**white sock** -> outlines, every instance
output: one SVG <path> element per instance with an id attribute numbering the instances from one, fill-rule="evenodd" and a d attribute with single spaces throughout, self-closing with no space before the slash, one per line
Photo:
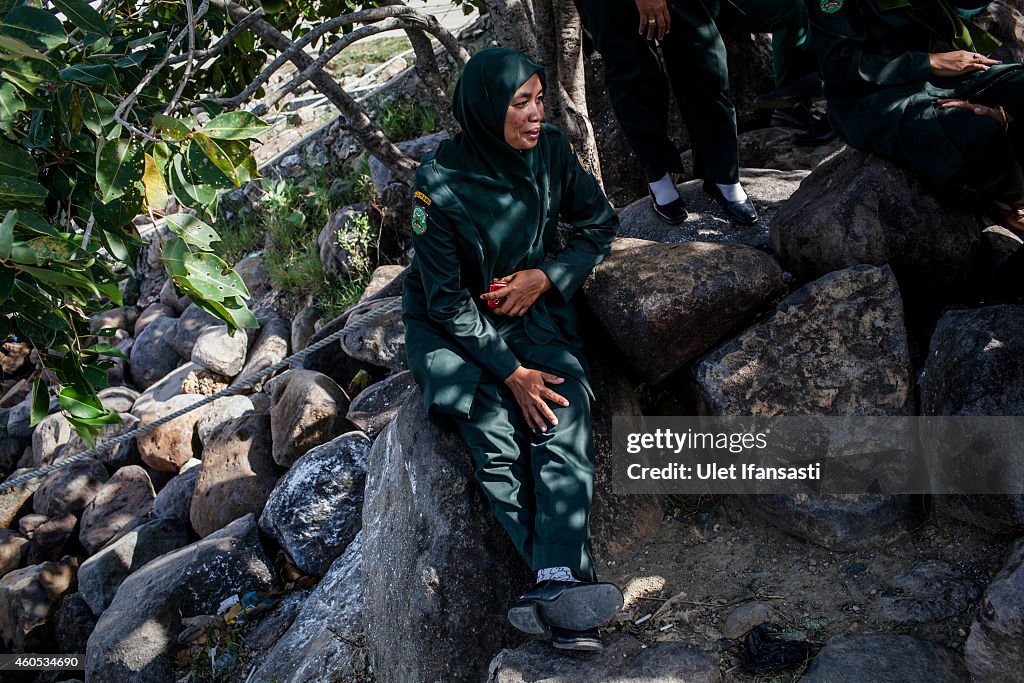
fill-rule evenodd
<path id="1" fill-rule="evenodd" d="M 741 202 L 747 200 L 747 195 L 742 187 L 739 183 L 731 184 L 716 184 L 717 188 L 721 191 L 726 200 L 732 202 Z"/>
<path id="2" fill-rule="evenodd" d="M 672 181 L 670 174 L 666 173 L 662 178 L 649 184 L 650 189 L 659 205 L 666 205 L 679 198 L 679 195 L 675 185 Z"/>
<path id="3" fill-rule="evenodd" d="M 579 582 L 572 574 L 571 570 L 568 567 L 563 566 L 557 567 L 544 568 L 537 571 L 537 583 L 548 580 Z"/>

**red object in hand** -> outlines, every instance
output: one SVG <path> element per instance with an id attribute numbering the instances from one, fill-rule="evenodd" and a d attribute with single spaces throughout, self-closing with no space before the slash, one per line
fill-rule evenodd
<path id="1" fill-rule="evenodd" d="M 505 300 L 504 298 L 500 298 L 496 299 L 487 299 L 487 306 L 492 309 L 500 307 Z M 506 283 L 495 280 L 490 284 L 489 293 L 506 287 Z"/>

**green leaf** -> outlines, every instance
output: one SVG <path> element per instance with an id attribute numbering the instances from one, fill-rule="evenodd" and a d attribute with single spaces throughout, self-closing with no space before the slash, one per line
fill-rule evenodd
<path id="1" fill-rule="evenodd" d="M 99 367 L 99 362 L 95 365 L 87 366 L 83 368 L 83 373 L 87 382 L 98 390 L 105 389 L 109 384 L 106 369 Z"/>
<path id="2" fill-rule="evenodd" d="M 183 162 L 183 155 L 175 155 L 168 170 L 168 178 L 171 191 L 181 204 L 211 217 L 215 215 L 216 210 L 217 194 L 216 188 L 206 185 L 197 184 L 193 181 L 193 177 Z"/>
<path id="3" fill-rule="evenodd" d="M 34 7 L 20 6 L 11 10 L 3 20 L 3 24 L 0 28 L 0 34 L 8 35 L 23 41 L 30 46 L 37 49 L 47 50 L 61 46 L 66 42 L 67 38 L 60 20 L 51 13 Z"/>
<path id="4" fill-rule="evenodd" d="M 230 140 L 246 139 L 255 137 L 268 130 L 271 126 L 251 113 L 243 111 L 233 111 L 217 116 L 199 130 L 200 132 L 211 138 Z"/>
<path id="5" fill-rule="evenodd" d="M 94 259 L 88 252 L 82 251 L 76 243 L 66 238 L 50 236 L 42 236 L 30 240 L 26 243 L 35 251 L 40 262 L 55 261 L 62 263 L 75 262 L 83 262 L 86 266 L 91 265 Z"/>
<path id="6" fill-rule="evenodd" d="M 33 49 L 25 42 L 16 38 L 6 35 L 0 34 L 0 52 L 6 53 L 1 58 L 9 59 L 12 57 L 21 57 L 46 61 L 48 58 L 42 53 Z"/>
<path id="7" fill-rule="evenodd" d="M 204 185 L 214 189 L 230 189 L 238 187 L 237 176 L 232 168 L 227 172 L 210 158 L 199 141 L 200 134 L 196 133 L 193 139 L 186 143 L 185 152 L 188 169 L 195 183 Z M 203 137 L 208 141 L 212 142 L 209 138 Z"/>
<path id="8" fill-rule="evenodd" d="M 183 121 L 161 114 L 157 114 L 153 116 L 152 123 L 161 133 L 164 138 L 177 140 L 182 139 L 189 135 L 192 131 L 191 127 Z"/>
<path id="9" fill-rule="evenodd" d="M 249 298 L 249 293 L 241 277 L 229 267 L 227 263 L 213 253 L 186 253 L 183 260 L 187 274 L 186 278 L 190 285 L 206 299 L 216 301 L 223 301 L 227 298 L 232 297 Z"/>
<path id="10" fill-rule="evenodd" d="M 169 200 L 168 191 L 159 167 L 153 156 L 145 153 L 145 161 L 143 179 L 143 184 L 145 189 L 146 203 L 151 209 L 163 210 L 166 206 Z"/>
<path id="11" fill-rule="evenodd" d="M 227 323 L 229 330 L 233 331 L 248 328 L 259 328 L 259 322 L 245 304 L 233 298 L 220 302 L 203 299 L 198 291 L 193 290 L 186 281 L 174 277 L 174 282 L 187 294 L 197 306 Z"/>
<path id="12" fill-rule="evenodd" d="M 34 381 L 33 396 L 31 405 L 30 420 L 30 426 L 34 426 L 49 414 L 49 399 L 47 387 L 43 382 L 41 376 Z"/>
<path id="13" fill-rule="evenodd" d="M 231 181 L 234 187 L 238 187 L 240 183 L 235 168 L 237 164 L 222 144 L 200 132 L 195 133 L 190 145 L 198 145 L 209 161 L 213 163 L 221 173 Z"/>
<path id="14" fill-rule="evenodd" d="M 9 260 L 13 243 L 13 230 L 18 218 L 18 214 L 17 210 L 9 210 L 6 215 L 0 226 L 0 260 Z"/>
<path id="15" fill-rule="evenodd" d="M 41 281 L 60 287 L 70 287 L 85 290 L 98 297 L 102 294 L 93 282 L 85 277 L 76 273 L 56 270 L 52 268 L 38 268 L 20 265 L 19 269 Z"/>
<path id="16" fill-rule="evenodd" d="M 76 82 L 96 86 L 107 86 L 114 89 L 118 88 L 119 84 L 113 67 L 107 64 L 95 64 L 93 65 L 72 65 L 60 71 L 60 77 L 67 82 Z"/>
<path id="17" fill-rule="evenodd" d="M 37 182 L 20 177 L 5 175 L 0 175 L 0 204 L 36 205 L 41 204 L 45 201 L 48 195 L 47 189 Z"/>
<path id="18" fill-rule="evenodd" d="M 18 226 L 30 232 L 58 237 L 60 236 L 56 229 L 36 214 L 30 211 L 20 210 L 18 213 Z"/>
<path id="19" fill-rule="evenodd" d="M 109 411 L 103 407 L 99 397 L 94 394 L 90 394 L 70 386 L 62 388 L 58 396 L 61 407 L 73 417 L 81 419 L 96 419 L 105 416 Z"/>
<path id="20" fill-rule="evenodd" d="M 26 176 L 34 179 L 38 173 L 38 168 L 30 153 L 21 147 L 0 139 L 0 175 L 21 176 Z"/>
<path id="21" fill-rule="evenodd" d="M 13 290 L 16 271 L 13 269 L 0 266 L 0 304 L 7 302 Z M 6 318 L 0 317 L 0 321 L 6 322 Z M 6 338 L 4 334 L 0 334 L 0 338 Z"/>
<path id="22" fill-rule="evenodd" d="M 18 267 L 23 267 L 26 265 L 37 265 L 38 261 L 35 251 L 30 248 L 23 242 L 17 242 L 12 246 L 9 260 L 20 265 Z"/>
<path id="23" fill-rule="evenodd" d="M 26 105 L 14 86 L 8 82 L 2 82 L 0 85 L 0 128 L 6 132 L 10 133 L 17 118 L 18 113 L 26 110 Z"/>
<path id="24" fill-rule="evenodd" d="M 143 152 L 141 146 L 133 140 L 118 140 L 107 140 L 100 151 L 96 171 L 98 184 L 102 195 L 102 202 L 107 203 L 123 195 L 131 184 L 142 179 L 144 164 Z"/>
<path id="25" fill-rule="evenodd" d="M 167 217 L 166 222 L 168 227 L 188 244 L 204 250 L 210 250 L 212 243 L 221 239 L 213 228 L 201 220 L 191 214 L 175 214 Z"/>
<path id="26" fill-rule="evenodd" d="M 110 30 L 108 24 L 96 10 L 82 0 L 53 0 L 54 4 L 76 27 L 85 31 L 99 34 L 103 36 L 110 36 Z"/>
<path id="27" fill-rule="evenodd" d="M 169 275 L 173 278 L 184 278 L 187 274 L 184 264 L 185 255 L 189 253 L 187 246 L 181 238 L 175 237 L 166 242 L 162 251 L 161 256 Z"/>
<path id="28" fill-rule="evenodd" d="M 84 93 L 83 112 L 84 125 L 95 135 L 99 137 L 106 134 L 114 125 L 113 115 L 115 110 L 115 105 L 103 95 L 86 89 Z"/>
<path id="29" fill-rule="evenodd" d="M 52 63 L 45 61 L 21 59 L 8 62 L 2 67 L 3 76 L 20 88 L 28 97 L 32 97 L 39 85 L 49 82 L 55 83 L 61 80 L 59 73 Z"/>
<path id="30" fill-rule="evenodd" d="M 82 350 L 82 353 L 87 354 L 105 355 L 106 356 L 121 358 L 127 360 L 128 358 L 123 351 L 108 343 L 97 343 Z"/>

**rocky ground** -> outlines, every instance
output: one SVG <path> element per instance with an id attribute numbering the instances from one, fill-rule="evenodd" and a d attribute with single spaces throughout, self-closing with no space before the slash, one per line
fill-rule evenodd
<path id="1" fill-rule="evenodd" d="M 239 395 L 220 399 L 117 447 L 0 494 L 0 652 L 83 653 L 88 682 L 295 681 L 613 681 L 1000 681 L 1017 679 L 1024 662 L 1024 505 L 1020 496 L 775 495 L 695 497 L 616 494 L 611 484 L 613 415 L 1021 415 L 1024 411 L 1024 289 L 1019 268 L 1022 240 L 998 228 L 970 198 L 936 191 L 899 168 L 835 144 L 807 150 L 791 148 L 787 130 L 755 128 L 741 135 L 744 183 L 764 217 L 755 229 L 739 230 L 722 219 L 694 180 L 679 185 L 692 217 L 679 228 L 663 227 L 629 185 L 629 159 L 602 158 L 623 226 L 612 252 L 584 285 L 581 299 L 594 374 L 597 465 L 592 525 L 600 574 L 626 590 L 627 606 L 604 631 L 605 653 L 566 655 L 510 629 L 503 612 L 532 578 L 487 510 L 462 445 L 427 419 L 406 365 L 398 299 L 406 271 L 400 264 L 378 268 L 361 301 L 334 320 L 271 287 L 259 253 L 234 265 L 251 291 L 261 329 L 236 336 L 172 289 L 154 246 L 164 227 L 150 224 L 138 291 L 128 290 L 125 308 L 93 316 L 93 328 L 115 328 L 114 341 L 128 358 L 117 362 L 101 396 L 125 421 L 106 430 L 99 443 L 188 406 L 347 327 L 341 338 Z M 0 472 L 8 479 L 86 448 L 54 405 L 42 423 L 28 426 L 34 359 L 28 347 L 11 341 L 1 349 Z M 277 156 L 274 172 L 301 175 L 322 159 L 327 172 L 351 156 L 343 131 L 334 123 Z M 367 208 L 345 207 L 327 221 L 318 244 L 323 269 L 342 276 L 351 257 L 333 238 Z M 372 178 L 386 220 L 397 235 L 407 222 L 405 190 L 375 165 Z M 999 4 L 986 15 L 1007 38 L 1024 35 L 1024 16 Z M 595 129 L 613 143 L 615 124 L 595 82 Z M 765 75 L 762 53 L 736 70 L 752 83 Z M 439 137 L 402 142 L 407 153 L 421 157 Z M 11 681 L 75 680 L 75 674 L 25 675 Z M 743 108 L 741 119 L 754 128 L 759 114 Z M 416 87 L 407 72 L 400 87 Z"/>

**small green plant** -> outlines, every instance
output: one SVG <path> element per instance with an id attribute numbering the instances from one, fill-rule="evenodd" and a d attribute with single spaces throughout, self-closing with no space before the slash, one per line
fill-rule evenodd
<path id="1" fill-rule="evenodd" d="M 379 120 L 382 130 L 389 139 L 397 141 L 414 139 L 436 130 L 438 126 L 438 119 L 436 111 L 432 105 L 417 99 L 402 97 L 395 97 L 383 102 L 380 109 Z"/>

